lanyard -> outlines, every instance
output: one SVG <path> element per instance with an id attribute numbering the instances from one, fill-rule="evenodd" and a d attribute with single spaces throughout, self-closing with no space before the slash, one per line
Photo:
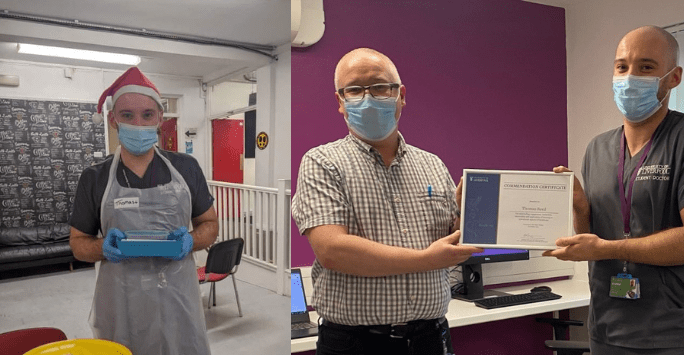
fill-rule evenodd
<path id="1" fill-rule="evenodd" d="M 633 187 L 638 171 L 643 164 L 651 148 L 653 141 L 653 135 L 645 147 L 643 154 L 629 181 L 627 195 L 625 195 L 624 177 L 624 173 L 626 141 L 626 137 L 623 131 L 623 136 L 621 142 L 621 154 L 619 158 L 618 177 L 619 183 L 621 207 L 623 220 L 623 228 L 624 236 L 627 237 L 630 235 L 630 224 L 631 204 Z"/>

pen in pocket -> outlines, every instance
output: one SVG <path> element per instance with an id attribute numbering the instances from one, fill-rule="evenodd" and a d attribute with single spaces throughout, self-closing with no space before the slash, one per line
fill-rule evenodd
<path id="1" fill-rule="evenodd" d="M 432 188 L 431 184 L 428 184 L 427 188 L 428 196 L 431 197 L 432 195 Z"/>

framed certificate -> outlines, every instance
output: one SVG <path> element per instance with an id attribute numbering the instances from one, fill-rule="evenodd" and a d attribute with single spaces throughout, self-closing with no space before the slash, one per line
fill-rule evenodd
<path id="1" fill-rule="evenodd" d="M 461 244 L 489 248 L 538 249 L 542 250 L 557 249 L 555 242 L 557 238 L 572 235 L 572 204 L 574 172 L 562 173 L 544 172 L 464 169 L 463 189 L 461 207 Z"/>

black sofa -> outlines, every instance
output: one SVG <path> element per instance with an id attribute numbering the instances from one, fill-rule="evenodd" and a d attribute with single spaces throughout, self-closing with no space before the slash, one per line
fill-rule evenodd
<path id="1" fill-rule="evenodd" d="M 70 226 L 66 223 L 58 223 L 48 226 L 27 227 L 17 228 L 0 228 L 0 271 L 52 264 L 63 263 L 72 263 L 76 260 L 69 245 Z"/>

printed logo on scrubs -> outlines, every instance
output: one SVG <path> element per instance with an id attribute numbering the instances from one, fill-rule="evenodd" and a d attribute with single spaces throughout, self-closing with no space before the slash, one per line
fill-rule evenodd
<path id="1" fill-rule="evenodd" d="M 670 177 L 671 167 L 668 165 L 649 165 L 641 167 L 638 171 L 636 181 L 648 180 L 657 181 L 669 181 Z"/>
<path id="2" fill-rule="evenodd" d="M 139 206 L 139 198 L 137 197 L 134 197 L 130 198 L 119 198 L 114 200 L 114 208 L 116 209 L 133 208 L 138 208 Z"/>

